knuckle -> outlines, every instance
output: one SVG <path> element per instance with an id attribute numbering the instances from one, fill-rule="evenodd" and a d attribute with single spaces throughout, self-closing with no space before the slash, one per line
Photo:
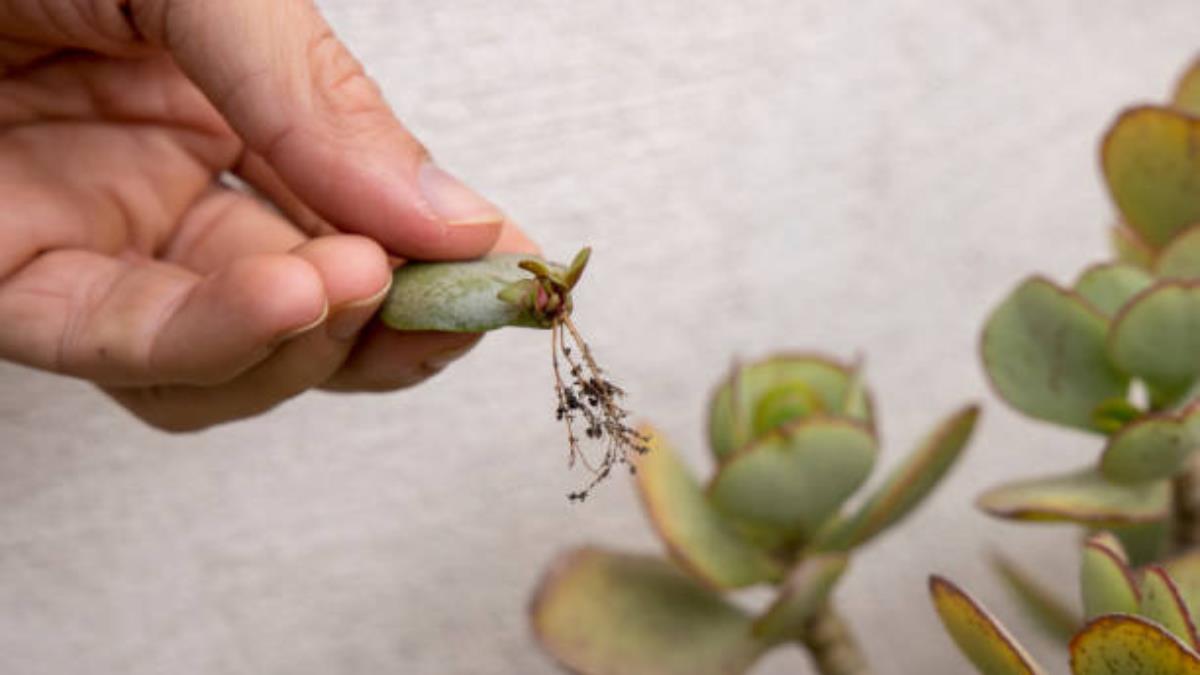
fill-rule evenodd
<path id="1" fill-rule="evenodd" d="M 306 53 L 312 89 L 315 93 L 318 110 L 329 118 L 335 126 L 348 133 L 358 133 L 384 128 L 393 123 L 391 111 L 383 100 L 380 88 L 366 72 L 362 65 L 338 39 L 331 29 L 326 26 L 316 33 L 308 43 Z"/>

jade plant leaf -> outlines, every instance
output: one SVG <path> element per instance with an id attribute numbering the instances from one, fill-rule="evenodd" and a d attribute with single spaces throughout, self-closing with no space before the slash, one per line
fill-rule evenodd
<path id="1" fill-rule="evenodd" d="M 1162 562 L 1161 565 L 1168 573 L 1193 617 L 1198 616 L 1197 612 L 1200 612 L 1200 549 L 1195 549 L 1189 552 L 1173 557 Z"/>
<path id="2" fill-rule="evenodd" d="M 803 420 L 781 428 L 743 448 L 726 460 L 709 485 L 708 494 L 713 503 L 725 513 L 756 526 L 778 531 L 790 540 L 810 538 L 865 480 L 870 472 L 876 456 L 876 442 L 873 434 L 861 425 L 842 419 L 817 418 Z"/>
<path id="3" fill-rule="evenodd" d="M 1100 617 L 1091 622 L 1074 638 L 1070 646 L 1072 675 L 1200 675 L 1200 658 L 1181 641 L 1158 625 L 1140 617 L 1123 615 L 1110 615 Z"/>
<path id="4" fill-rule="evenodd" d="M 808 621 L 822 608 L 847 567 L 849 560 L 847 555 L 839 553 L 826 553 L 804 558 L 793 570 L 783 584 L 776 599 L 759 619 L 753 625 L 753 633 L 771 644 L 791 639 L 801 639 L 805 632 Z"/>
<path id="5" fill-rule="evenodd" d="M 660 434 L 644 429 L 650 436 L 649 451 L 637 456 L 637 486 L 647 514 L 673 557 L 682 567 L 710 585 L 721 588 L 736 588 L 783 577 L 782 567 L 760 549 L 754 547 L 741 536 L 732 524 L 709 503 L 695 478 Z"/>
<path id="6" fill-rule="evenodd" d="M 1103 614 L 1123 613 L 1132 614 L 1138 611 L 1140 604 L 1138 586 L 1121 553 L 1115 550 L 1101 537 L 1092 537 L 1085 544 L 1082 552 L 1080 582 L 1085 617 L 1089 620 Z"/>
<path id="7" fill-rule="evenodd" d="M 983 362 L 988 375 L 999 394 L 1017 409 L 1036 418 L 1089 430 L 1097 430 L 1096 408 L 1105 401 L 1125 396 L 1129 380 L 1109 362 L 1105 347 L 1107 319 L 1076 293 L 1062 289 L 1045 279 L 1035 277 L 1025 281 L 992 313 L 985 326 L 982 342 Z"/>
<path id="8" fill-rule="evenodd" d="M 1023 569 L 1013 561 L 999 554 L 992 554 L 991 563 L 1023 610 L 1025 614 L 1040 631 L 1057 642 L 1066 644 L 1084 623 L 1079 614 L 1067 601 L 1056 594 L 1054 590 L 1038 580 L 1029 572 Z"/>
<path id="9" fill-rule="evenodd" d="M 1186 227 L 1200 222 L 1200 157 L 1193 151 L 1200 143 L 1200 119 L 1170 108 L 1154 106 L 1142 106 L 1130 109 L 1120 115 L 1108 132 L 1102 145 L 1102 167 L 1112 196 L 1126 223 L 1153 248 L 1159 249 Z"/>
<path id="10" fill-rule="evenodd" d="M 669 563 L 658 558 L 605 551 L 594 548 L 580 548 L 557 557 L 543 577 L 531 606 L 531 619 L 537 640 L 564 666 L 576 672 L 607 674 L 719 675 L 744 672 L 767 646 L 751 634 L 751 619 L 746 614 Z"/>
<path id="11" fill-rule="evenodd" d="M 1159 521 L 1168 515 L 1170 503 L 1170 487 L 1167 481 L 1130 485 L 1113 483 L 1104 478 L 1096 469 L 1086 469 L 1077 472 L 1011 483 L 989 490 L 978 499 L 978 506 L 991 515 L 1014 520 L 1077 522 L 1097 527 L 1106 527 Z"/>
<path id="12" fill-rule="evenodd" d="M 1115 536 L 1127 557 L 1127 563 L 1132 567 L 1148 564 L 1162 559 L 1166 554 L 1171 542 L 1169 535 L 1171 527 L 1170 519 L 1164 519 L 1160 521 L 1118 526 L 1112 525 L 1106 526 L 1107 531 Z"/>
<path id="13" fill-rule="evenodd" d="M 1193 279 L 1200 278 L 1200 226 L 1191 226 L 1175 237 L 1158 255 L 1154 264 L 1155 272 L 1159 277 L 1181 279 Z"/>
<path id="14" fill-rule="evenodd" d="M 1152 276 L 1141 268 L 1126 263 L 1103 263 L 1086 268 L 1074 285 L 1074 290 L 1105 316 L 1111 317 L 1132 297 L 1152 284 L 1154 280 Z"/>
<path id="15" fill-rule="evenodd" d="M 1172 105 L 1186 113 L 1196 116 L 1200 116 L 1200 59 L 1196 59 L 1189 67 L 1177 83 L 1172 99 Z"/>
<path id="16" fill-rule="evenodd" d="M 861 545 L 901 520 L 919 505 L 932 491 L 957 461 L 972 435 L 979 413 L 978 405 L 970 405 L 958 411 L 942 422 L 918 444 L 917 448 L 889 475 L 887 479 L 852 516 L 828 527 L 817 537 L 814 548 L 826 550 L 847 550 Z"/>
<path id="17" fill-rule="evenodd" d="M 1176 474 L 1196 447 L 1191 431 L 1182 420 L 1164 416 L 1160 417 L 1147 417 L 1127 425 L 1110 438 L 1101 457 L 1100 467 L 1105 476 L 1111 480 L 1122 483 L 1138 483 L 1168 478 Z"/>
<path id="18" fill-rule="evenodd" d="M 519 266 L 521 262 L 534 258 L 527 254 L 497 254 L 473 261 L 405 264 L 394 271 L 392 285 L 382 307 L 380 317 L 387 326 L 401 330 L 429 330 L 459 332 L 482 332 L 505 326 L 542 327 L 534 317 L 517 305 L 500 299 L 499 294 L 506 288 L 519 281 L 532 280 L 531 274 Z M 548 268 L 564 272 L 563 267 L 542 261 Z"/>
<path id="19" fill-rule="evenodd" d="M 804 354 L 781 354 L 748 364 L 736 366 L 730 376 L 718 385 L 710 399 L 709 420 L 709 436 L 711 448 L 715 456 L 722 461 L 766 430 L 775 426 L 788 414 L 793 419 L 814 415 L 840 415 L 869 422 L 870 409 L 867 392 L 861 386 L 857 387 L 858 394 L 851 400 L 846 400 L 852 384 L 853 374 L 850 368 L 833 360 L 820 356 Z"/>
<path id="20" fill-rule="evenodd" d="M 984 607 L 949 581 L 934 575 L 929 582 L 930 590 L 936 610 L 947 631 L 960 650 L 982 675 L 1043 675 L 1043 671 L 1016 640 L 1010 634 Z"/>
<path id="21" fill-rule="evenodd" d="M 1151 389 L 1152 398 L 1170 400 L 1184 393 L 1200 373 L 1200 283 L 1177 281 L 1165 281 L 1144 292 L 1129 302 L 1114 320 L 1109 339 L 1109 352 L 1113 361 L 1126 372 L 1144 380 Z"/>
<path id="22" fill-rule="evenodd" d="M 1161 566 L 1153 565 L 1143 571 L 1141 583 L 1141 601 L 1139 614 L 1161 625 L 1194 649 L 1200 647 L 1193 620 L 1185 602 L 1168 573 Z"/>
<path id="23" fill-rule="evenodd" d="M 1145 243 L 1135 231 L 1123 225 L 1114 225 L 1110 231 L 1110 241 L 1118 261 L 1146 270 L 1152 269 L 1155 257 L 1155 251 Z"/>

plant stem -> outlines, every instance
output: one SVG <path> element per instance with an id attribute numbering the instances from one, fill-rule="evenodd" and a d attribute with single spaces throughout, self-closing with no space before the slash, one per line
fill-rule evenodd
<path id="1" fill-rule="evenodd" d="M 868 665 L 856 639 L 845 622 L 830 604 L 825 604 L 808 622 L 801 640 L 809 652 L 817 671 L 822 675 L 871 675 L 872 671 Z"/>
<path id="2" fill-rule="evenodd" d="M 1175 477 L 1172 482 L 1171 543 L 1171 554 L 1178 554 L 1200 545 L 1200 457 L 1193 454 L 1182 472 Z"/>

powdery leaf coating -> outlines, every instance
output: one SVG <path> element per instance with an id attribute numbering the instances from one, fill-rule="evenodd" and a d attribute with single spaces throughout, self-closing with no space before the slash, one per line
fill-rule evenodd
<path id="1" fill-rule="evenodd" d="M 400 330 L 429 330 L 459 332 L 483 332 L 506 326 L 543 327 L 533 316 L 516 305 L 499 299 L 498 293 L 515 282 L 532 279 L 532 274 L 518 266 L 524 260 L 539 260 L 527 254 L 497 254 L 476 260 L 463 262 L 409 263 L 397 268 L 393 274 L 393 283 L 381 310 L 381 318 L 387 326 Z M 552 269 L 566 271 L 561 265 L 539 261 Z"/>
<path id="2" fill-rule="evenodd" d="M 1034 277 L 1025 281 L 992 313 L 985 326 L 982 339 L 982 357 L 986 372 L 998 393 L 1018 410 L 1037 418 L 1087 430 L 1098 430 L 1094 411 L 1105 400 L 1125 397 L 1129 379 L 1110 363 L 1105 344 L 1108 320 L 1076 293 L 1062 289 L 1044 278 Z"/>
<path id="3" fill-rule="evenodd" d="M 784 427 L 739 450 L 722 465 L 708 487 L 709 498 L 724 513 L 755 526 L 780 532 L 786 539 L 803 540 L 815 534 L 869 475 L 876 456 L 876 442 L 872 433 L 859 424 L 844 419 L 819 418 L 803 420 Z"/>
<path id="4" fill-rule="evenodd" d="M 684 569 L 694 574 L 704 582 L 720 588 L 735 588 L 779 578 L 784 574 L 781 566 L 760 549 L 756 548 L 742 537 L 728 520 L 709 504 L 699 484 L 673 450 L 658 433 L 645 429 L 650 436 L 648 452 L 637 457 L 637 487 L 647 514 L 672 555 Z"/>
<path id="5" fill-rule="evenodd" d="M 1090 468 L 1077 472 L 1011 483 L 989 490 L 978 499 L 978 506 L 990 514 L 998 517 L 1017 520 L 1074 522 L 1096 527 L 1112 527 L 1137 523 L 1157 522 L 1168 515 L 1170 504 L 1170 487 L 1167 481 L 1128 485 L 1118 484 L 1107 480 L 1096 470 Z"/>
<path id="6" fill-rule="evenodd" d="M 1100 467 L 1106 477 L 1114 481 L 1124 483 L 1136 483 L 1158 480 L 1174 476 L 1196 448 L 1196 443 L 1190 430 L 1184 421 L 1170 417 L 1148 417 L 1134 422 L 1124 427 L 1110 438 L 1101 457 Z"/>
<path id="7" fill-rule="evenodd" d="M 948 580 L 934 575 L 929 582 L 930 591 L 937 612 L 948 633 L 961 651 L 982 675 L 1044 675 L 1043 671 L 1016 640 L 1011 635 L 986 609 Z"/>
<path id="8" fill-rule="evenodd" d="M 1139 614 L 1161 625 L 1194 649 L 1200 646 L 1191 614 L 1173 581 L 1162 567 L 1153 564 L 1143 571 L 1140 588 L 1141 592 L 1141 600 Z"/>
<path id="9" fill-rule="evenodd" d="M 870 423 L 869 394 L 860 386 L 856 388 L 852 369 L 832 359 L 813 354 L 778 354 L 752 363 L 736 366 L 728 377 L 720 383 L 711 396 L 709 408 L 709 436 L 712 452 L 721 462 L 755 438 L 754 427 L 761 402 L 772 393 L 793 390 L 802 396 L 792 398 L 795 402 L 808 401 L 817 405 L 819 414 L 837 414 L 844 411 L 845 416 Z M 853 400 L 847 401 L 847 395 L 856 392 Z"/>
<path id="10" fill-rule="evenodd" d="M 923 502 L 954 465 L 966 447 L 974 429 L 979 413 L 978 405 L 969 405 L 958 411 L 942 422 L 918 444 L 917 448 L 899 465 L 895 468 L 885 481 L 854 515 L 829 528 L 819 536 L 814 546 L 819 549 L 832 550 L 845 550 L 859 546 L 898 522 Z"/>
<path id="11" fill-rule="evenodd" d="M 568 669 L 593 675 L 724 675 L 744 672 L 767 647 L 750 633 L 751 620 L 746 614 L 663 559 L 583 547 L 562 555 L 553 562 L 541 581 L 530 608 L 534 634 L 543 647 Z"/>
<path id="12" fill-rule="evenodd" d="M 1145 380 L 1153 394 L 1170 399 L 1186 391 L 1200 373 L 1200 282 L 1164 281 L 1138 295 L 1125 306 L 1114 320 L 1109 338 L 1108 351 L 1113 361 L 1126 372 Z"/>
<path id="13" fill-rule="evenodd" d="M 1181 641 L 1156 624 L 1140 617 L 1124 615 L 1108 615 L 1097 618 L 1086 626 L 1072 641 L 1070 646 L 1072 674 L 1077 675 L 1200 675 L 1200 658 Z"/>
<path id="14" fill-rule="evenodd" d="M 1155 273 L 1160 277 L 1186 280 L 1193 279 L 1200 279 L 1200 225 L 1195 225 L 1188 228 L 1175 237 L 1158 255 L 1154 264 Z"/>
<path id="15" fill-rule="evenodd" d="M 1122 556 L 1097 538 L 1090 538 L 1082 549 L 1080 583 L 1085 618 L 1090 619 L 1104 614 L 1121 613 L 1136 613 L 1139 608 L 1140 599 L 1137 585 Z"/>
<path id="16" fill-rule="evenodd" d="M 801 638 L 808 622 L 825 603 L 848 566 L 849 559 L 847 555 L 839 553 L 829 553 L 810 556 L 803 559 L 785 580 L 776 599 L 759 619 L 754 623 L 753 630 L 755 634 L 772 643 Z"/>
<path id="17" fill-rule="evenodd" d="M 1128 300 L 1153 283 L 1153 277 L 1141 268 L 1126 263 L 1103 263 L 1086 268 L 1074 285 L 1074 290 L 1105 316 L 1112 317 Z"/>
<path id="18" fill-rule="evenodd" d="M 1159 249 L 1185 228 L 1200 222 L 1200 155 L 1193 150 L 1200 144 L 1200 119 L 1171 108 L 1154 106 L 1142 106 L 1129 109 L 1119 116 L 1106 135 L 1102 148 L 1102 167 L 1112 196 L 1126 223 L 1140 234 L 1142 239 L 1153 248 Z"/>

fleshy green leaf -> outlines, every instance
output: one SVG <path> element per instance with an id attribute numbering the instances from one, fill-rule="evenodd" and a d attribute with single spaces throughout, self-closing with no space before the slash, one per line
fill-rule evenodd
<path id="1" fill-rule="evenodd" d="M 1126 426 L 1109 439 L 1101 459 L 1100 467 L 1106 477 L 1119 483 L 1136 483 L 1158 480 L 1174 476 L 1197 446 L 1188 427 L 1180 420 L 1164 416 L 1143 418 Z"/>
<path id="2" fill-rule="evenodd" d="M 754 623 L 753 630 L 756 635 L 771 643 L 792 639 L 799 639 L 803 636 L 808 620 L 824 605 L 836 584 L 846 569 L 849 560 L 847 555 L 839 553 L 826 553 L 804 558 L 790 574 L 782 586 L 776 599 L 761 617 Z"/>
<path id="3" fill-rule="evenodd" d="M 1078 295 L 1060 288 L 1044 278 L 1031 278 L 1022 283 L 990 316 L 983 332 L 982 355 L 986 371 L 999 394 L 1015 408 L 1040 419 L 1096 431 L 1095 408 L 1106 400 L 1125 396 L 1129 380 L 1109 363 L 1105 347 L 1108 323 L 1104 316 Z"/>
<path id="4" fill-rule="evenodd" d="M 991 561 L 993 567 L 1001 577 L 1028 617 L 1044 634 L 1058 642 L 1066 644 L 1083 624 L 1081 617 L 1066 601 L 1058 596 L 1055 591 L 1037 580 L 1031 574 L 1009 559 L 998 554 L 993 554 Z"/>
<path id="5" fill-rule="evenodd" d="M 783 576 L 782 568 L 764 552 L 748 543 L 737 531 L 707 500 L 700 486 L 673 450 L 658 433 L 650 432 L 649 451 L 640 455 L 637 460 L 637 485 L 648 516 L 673 556 L 683 567 L 711 585 L 724 588 L 740 587 Z"/>
<path id="6" fill-rule="evenodd" d="M 1145 380 L 1154 395 L 1169 400 L 1185 392 L 1200 373 L 1200 283 L 1177 281 L 1165 281 L 1142 293 L 1127 304 L 1113 322 L 1109 343 L 1109 352 L 1113 361 L 1126 372 Z"/>
<path id="7" fill-rule="evenodd" d="M 1200 646 L 1193 621 L 1187 606 L 1171 578 L 1162 567 L 1155 565 L 1144 570 L 1141 581 L 1141 600 L 1139 614 L 1161 625 L 1194 649 Z"/>
<path id="8" fill-rule="evenodd" d="M 845 391 L 840 411 L 843 416 L 870 424 L 873 424 L 872 402 L 866 386 L 861 359 L 851 369 L 850 378 Z"/>
<path id="9" fill-rule="evenodd" d="M 1123 263 L 1104 263 L 1087 268 L 1076 282 L 1074 288 L 1076 292 L 1106 316 L 1111 317 L 1132 297 L 1152 284 L 1154 280 L 1149 273 L 1138 267 Z"/>
<path id="10" fill-rule="evenodd" d="M 751 635 L 751 619 L 746 614 L 669 563 L 658 558 L 583 548 L 559 556 L 543 577 L 530 609 L 534 631 L 539 643 L 563 665 L 577 672 L 670 675 L 720 675 L 744 672 L 764 650 L 766 644 Z"/>
<path id="11" fill-rule="evenodd" d="M 1155 522 L 1118 526 L 1107 526 L 1108 531 L 1115 536 L 1127 557 L 1127 562 L 1132 568 L 1162 559 L 1165 554 L 1169 544 L 1169 533 L 1172 526 L 1168 518 Z"/>
<path id="12" fill-rule="evenodd" d="M 1200 549 L 1195 549 L 1191 551 L 1169 559 L 1161 563 L 1162 567 L 1167 571 L 1188 608 L 1190 613 L 1194 618 L 1200 611 Z"/>
<path id="13" fill-rule="evenodd" d="M 1158 255 L 1155 261 L 1155 271 L 1157 275 L 1164 278 L 1186 279 L 1195 279 L 1200 278 L 1200 226 L 1191 226 L 1179 234 L 1167 244 Z"/>
<path id="14" fill-rule="evenodd" d="M 885 482 L 858 510 L 855 515 L 826 529 L 814 545 L 817 549 L 844 550 L 859 546 L 902 519 L 923 501 L 956 462 L 969 441 L 978 417 L 978 406 L 970 405 L 960 410 L 944 421 L 922 441 L 904 462 L 894 469 Z"/>
<path id="15" fill-rule="evenodd" d="M 1196 116 L 1200 116 L 1200 59 L 1196 59 L 1188 68 L 1177 83 L 1172 99 L 1172 105 L 1186 113 Z"/>
<path id="16" fill-rule="evenodd" d="M 1137 584 L 1122 555 L 1107 545 L 1103 539 L 1093 537 L 1083 546 L 1080 581 L 1085 617 L 1089 620 L 1103 614 L 1122 613 L 1137 613 L 1140 601 Z"/>
<path id="17" fill-rule="evenodd" d="M 1111 531 L 1104 530 L 1091 533 L 1084 542 L 1100 546 L 1108 550 L 1120 561 L 1127 566 L 1129 565 L 1129 559 L 1128 554 L 1121 539 Z"/>
<path id="18" fill-rule="evenodd" d="M 760 361 L 735 367 L 734 372 L 718 386 L 711 397 L 709 416 L 709 437 L 713 453 L 721 462 L 756 437 L 755 428 L 764 426 L 772 419 L 777 422 L 779 414 L 789 405 L 795 414 L 838 414 L 846 406 L 855 406 L 869 415 L 869 404 L 846 400 L 852 374 L 848 367 L 831 359 L 813 355 L 797 354 L 784 354 L 766 358 Z M 868 396 L 865 390 L 860 390 L 863 400 Z"/>
<path id="19" fill-rule="evenodd" d="M 709 498 L 723 512 L 757 526 L 779 531 L 789 539 L 804 539 L 812 536 L 868 476 L 876 455 L 876 442 L 872 434 L 860 425 L 846 420 L 825 418 L 806 420 L 784 427 L 738 451 L 721 466 L 708 489 Z"/>
<path id="20" fill-rule="evenodd" d="M 1088 624 L 1070 644 L 1072 675 L 1200 675 L 1200 658 L 1182 642 L 1159 626 L 1140 617 L 1121 615 L 1101 616 Z"/>
<path id="21" fill-rule="evenodd" d="M 408 263 L 395 270 L 392 285 L 382 307 L 380 316 L 385 324 L 397 330 L 429 330 L 459 332 L 481 332 L 507 326 L 542 327 L 532 316 L 517 305 L 500 299 L 498 295 L 510 284 L 533 278 L 519 264 L 534 257 L 526 254 L 497 254 L 477 260 L 464 262 Z M 562 267 L 542 262 L 559 271 Z"/>
<path id="22" fill-rule="evenodd" d="M 1123 225 L 1117 225 L 1110 229 L 1111 244 L 1118 261 L 1146 270 L 1151 269 L 1155 256 L 1154 250 L 1145 243 L 1135 231 Z"/>
<path id="23" fill-rule="evenodd" d="M 1183 229 L 1200 221 L 1200 156 L 1193 151 L 1200 143 L 1200 120 L 1170 108 L 1150 106 L 1128 109 L 1114 123 L 1105 138 L 1102 149 L 1102 165 L 1111 194 L 1126 223 L 1154 249 L 1161 248 Z"/>
<path id="24" fill-rule="evenodd" d="M 1106 527 L 1158 521 L 1167 516 L 1170 504 L 1170 488 L 1166 481 L 1128 485 L 1109 482 L 1097 470 L 1088 469 L 1078 472 L 1006 484 L 988 491 L 979 498 L 978 504 L 984 511 L 1001 518 L 1036 521 L 1063 521 L 1080 523 L 1098 527 Z"/>
<path id="25" fill-rule="evenodd" d="M 1043 671 L 1015 639 L 1010 634 L 986 609 L 948 580 L 934 575 L 929 583 L 934 605 L 945 628 L 960 650 L 982 675 L 1042 675 Z"/>

